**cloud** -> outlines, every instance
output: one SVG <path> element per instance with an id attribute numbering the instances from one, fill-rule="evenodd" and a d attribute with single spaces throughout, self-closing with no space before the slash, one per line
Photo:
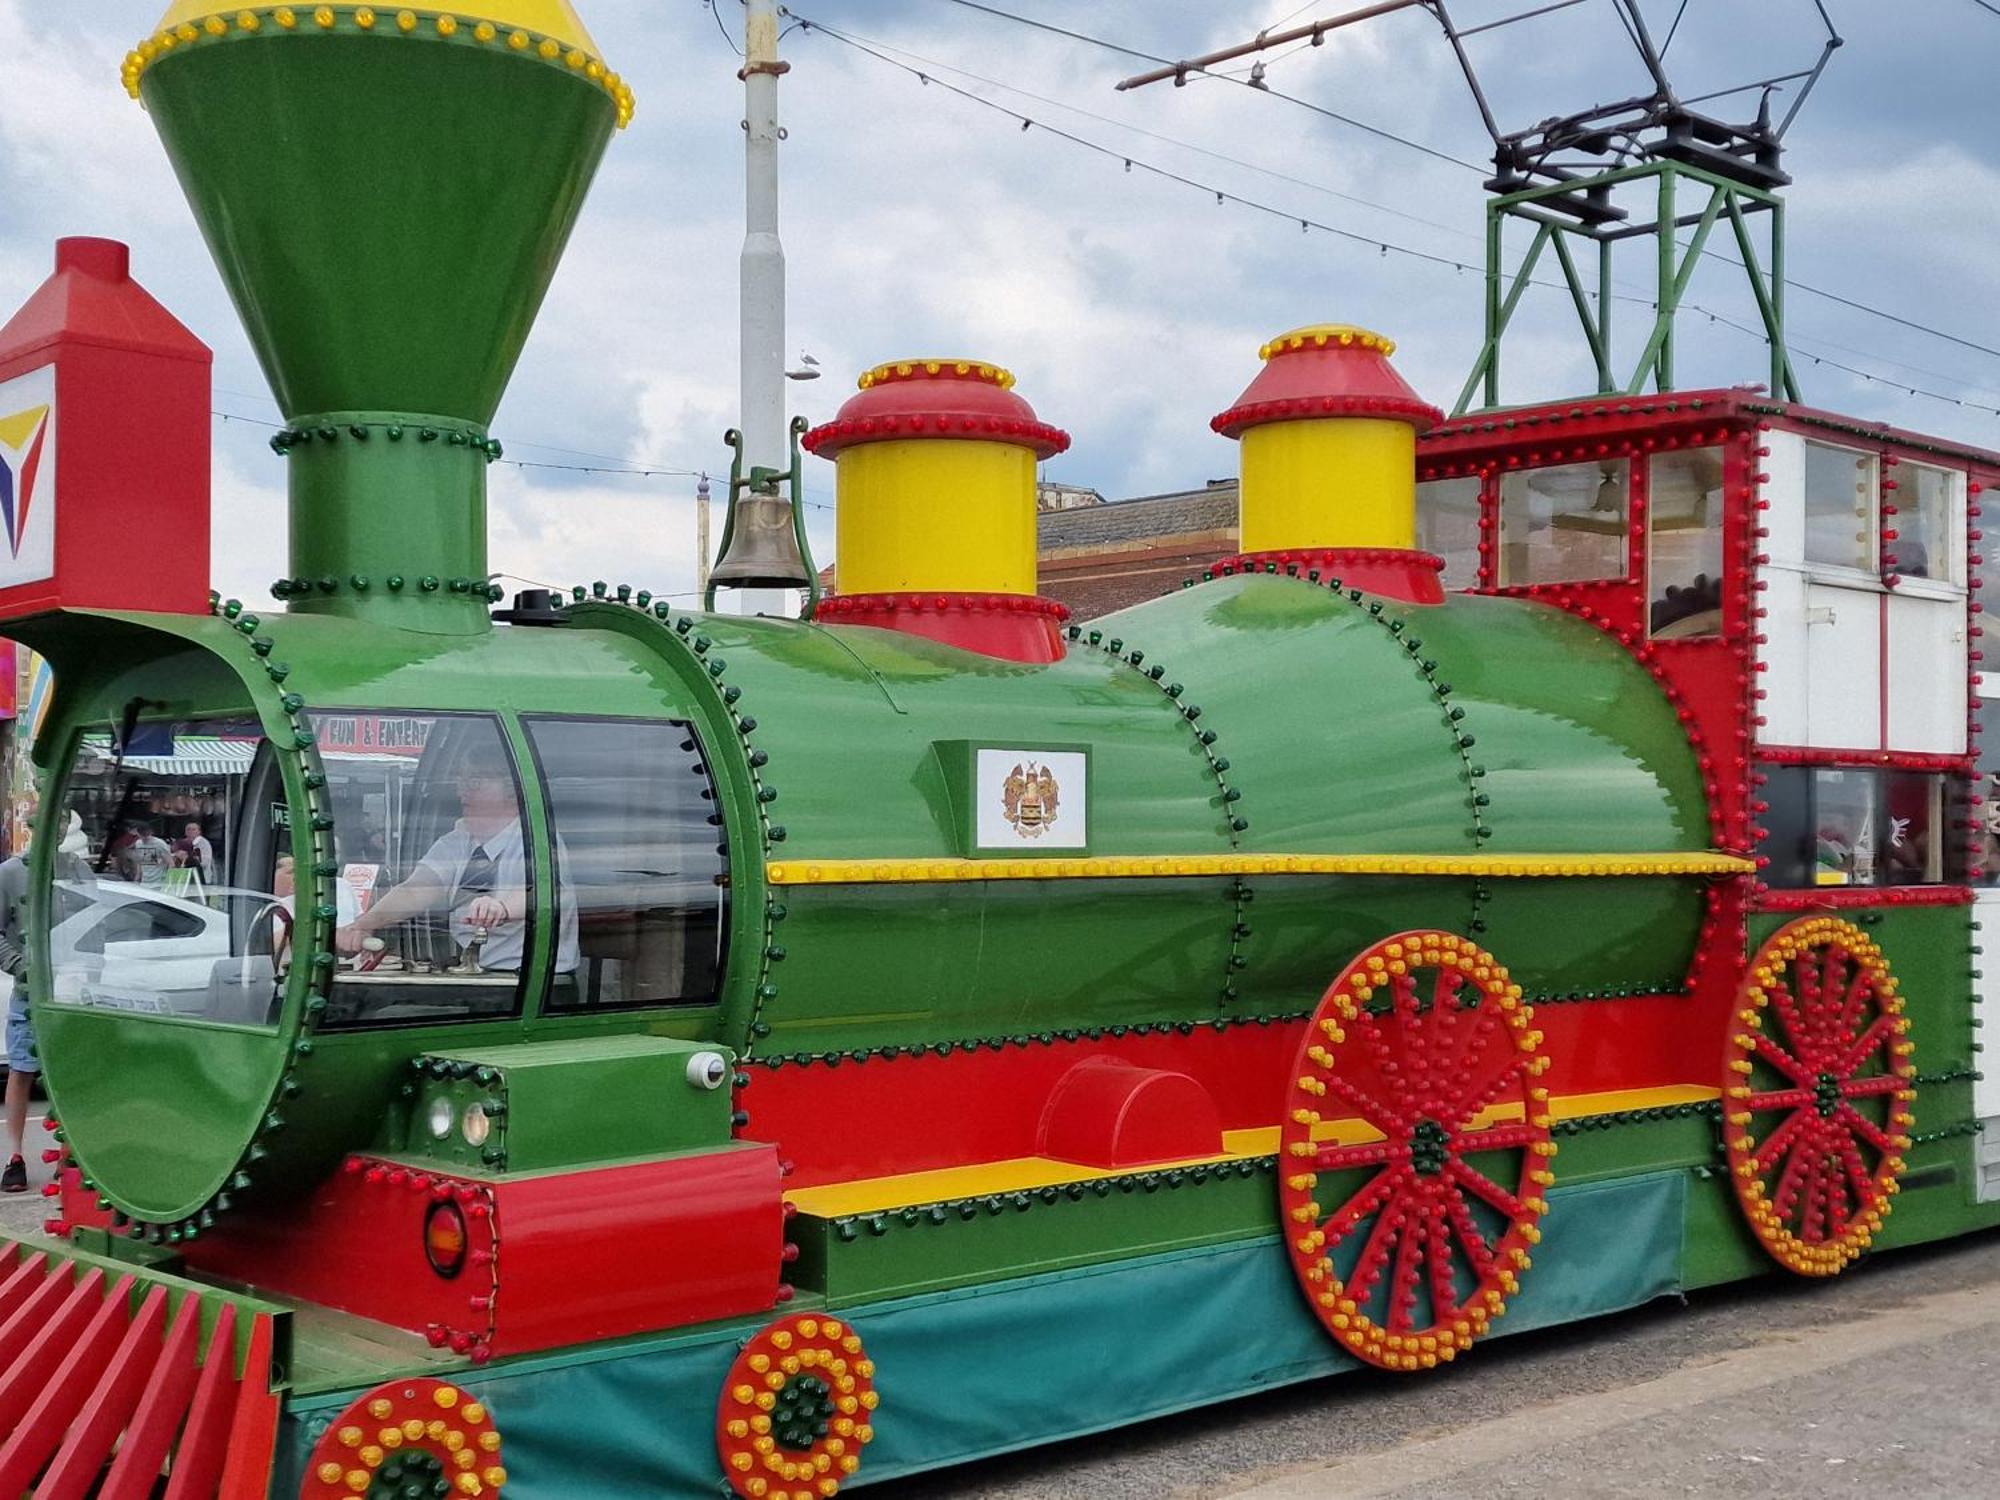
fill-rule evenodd
<path id="1" fill-rule="evenodd" d="M 868 364 L 913 353 L 964 353 L 1010 365 L 1039 413 L 1076 437 L 1049 472 L 1115 496 L 1190 485 L 1234 471 L 1235 449 L 1206 426 L 1255 373 L 1258 342 L 1289 326 L 1329 319 L 1373 325 L 1397 338 L 1405 377 L 1440 404 L 1455 396 L 1480 342 L 1482 177 L 1283 99 L 1215 80 L 1117 93 L 1111 84 L 1144 63 L 934 0 L 792 0 L 794 11 L 881 44 L 940 82 L 927 85 L 820 32 L 786 35 L 783 231 L 790 260 L 789 351 L 815 353 L 827 378 L 789 388 L 797 410 L 824 421 Z M 694 583 L 691 478 L 581 473 L 590 466 L 728 471 L 721 433 L 737 414 L 736 273 L 743 197 L 738 63 L 697 0 L 579 0 L 593 33 L 639 94 L 638 118 L 613 144 L 494 426 L 513 460 L 578 467 L 492 469 L 493 566 L 554 583 L 618 577 L 674 592 Z M 1791 137 L 1790 263 L 1796 275 L 2000 348 L 2000 138 L 1986 128 L 1984 77 L 2000 25 L 1971 8 L 1949 21 L 1852 4 L 1839 9 L 1850 39 Z M 29 0 L 0 1 L 0 303 L 20 300 L 45 274 L 57 234 L 107 232 L 133 240 L 135 274 L 216 349 L 217 407 L 276 421 L 257 366 L 144 115 L 119 88 L 118 59 L 156 18 L 162 0 L 113 0 L 82 13 Z M 1272 88 L 1477 163 L 1490 154 L 1468 92 L 1429 18 L 1415 11 L 1348 29 L 1268 64 Z M 1810 365 L 1811 350 L 1943 391 L 2000 388 L 2000 361 L 1795 292 L 1789 302 L 1809 398 L 1949 435 L 1994 442 L 2000 421 Z M 1473 52 L 1504 124 L 1515 126 L 1588 103 L 1625 80 L 1627 47 L 1594 4 L 1475 37 Z M 217 423 L 215 566 L 218 582 L 256 596 L 279 571 L 284 472 L 255 427 Z M 1188 0 L 1092 7 L 1002 0 L 1005 7 L 1172 58 L 1241 38 L 1297 8 L 1280 0 L 1218 8 Z M 1738 80 L 1749 57 L 1787 67 L 1803 32 L 1774 4 L 1706 30 L 1695 6 L 1671 56 L 1683 93 Z M 1536 289 L 1524 301 L 1504 365 L 1509 399 L 1572 393 L 1592 375 L 1565 296 Z M 1761 380 L 1766 364 L 1757 340 L 1695 319 L 1679 335 L 1682 381 Z M 1717 262 L 1696 281 L 1697 301 L 1754 322 L 1740 273 Z M 1466 27 L 1521 9 L 1502 0 L 1461 0 L 1453 12 Z M 1621 359 L 1635 357 L 1647 310 L 1620 304 Z M 1148 172 L 1145 163 L 1272 207 L 1268 214 Z M 1034 129 L 943 89 L 947 81 L 1036 120 Z M 807 461 L 816 506 L 831 498 L 830 465 Z M 1377 248 L 1404 245 L 1472 268 L 1462 272 Z M 1632 261 L 1627 294 L 1643 298 L 1651 270 Z M 831 517 L 808 513 L 825 561 Z M 1359 237 L 1299 230 L 1300 216 Z"/>

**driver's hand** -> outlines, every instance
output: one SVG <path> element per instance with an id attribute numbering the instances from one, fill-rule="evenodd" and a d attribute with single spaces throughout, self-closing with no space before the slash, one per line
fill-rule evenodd
<path id="1" fill-rule="evenodd" d="M 498 926 L 507 920 L 509 915 L 505 904 L 497 898 L 489 895 L 482 895 L 473 899 L 465 909 L 464 916 L 469 925 L 491 929 Z"/>
<path id="2" fill-rule="evenodd" d="M 334 937 L 334 945 L 338 953 L 349 956 L 362 952 L 369 936 L 354 924 L 337 928 Z"/>

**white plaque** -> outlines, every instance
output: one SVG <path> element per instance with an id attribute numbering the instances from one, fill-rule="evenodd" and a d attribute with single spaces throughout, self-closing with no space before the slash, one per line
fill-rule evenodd
<path id="1" fill-rule="evenodd" d="M 975 759 L 976 840 L 979 853 L 1002 851 L 1082 850 L 1087 848 L 1087 756 L 1085 752 L 979 747 Z"/>

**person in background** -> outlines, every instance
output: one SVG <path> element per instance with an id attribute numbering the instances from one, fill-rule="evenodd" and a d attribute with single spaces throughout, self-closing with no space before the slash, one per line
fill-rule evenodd
<path id="1" fill-rule="evenodd" d="M 166 882 L 166 874 L 172 863 L 172 852 L 167 843 L 154 832 L 150 823 L 144 820 L 135 820 L 128 826 L 133 836 L 124 846 L 118 857 L 121 874 L 132 883 L 150 887 L 163 886 Z"/>
<path id="2" fill-rule="evenodd" d="M 40 1069 L 35 1053 L 29 1014 L 28 954 L 25 925 L 28 872 L 25 855 L 16 855 L 0 863 L 0 969 L 12 980 L 5 1025 L 7 1075 L 5 1098 L 6 1164 L 0 1171 L 0 1193 L 26 1192 L 27 1176 L 23 1152 L 32 1084 Z M 89 844 L 77 813 L 71 811 L 58 853 L 57 879 L 63 879 L 71 867 L 89 877 L 82 858 Z"/>
<path id="3" fill-rule="evenodd" d="M 184 829 L 184 836 L 173 845 L 172 851 L 176 864 L 195 871 L 204 886 L 215 884 L 215 858 L 212 844 L 205 838 L 200 822 L 188 821 Z"/>

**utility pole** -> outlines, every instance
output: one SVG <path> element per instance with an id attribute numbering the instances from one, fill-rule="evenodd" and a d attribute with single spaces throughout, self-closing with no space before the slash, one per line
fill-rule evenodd
<path id="1" fill-rule="evenodd" d="M 743 440 L 741 463 L 746 475 L 760 468 L 779 474 L 789 469 L 785 374 L 786 322 L 785 256 L 779 234 L 778 149 L 778 80 L 790 67 L 778 58 L 778 0 L 746 0 L 744 47 L 746 159 L 746 231 L 740 257 L 740 417 Z M 782 596 L 771 589 L 738 589 L 738 612 L 779 611 Z"/>
<path id="2" fill-rule="evenodd" d="M 710 547 L 710 486 L 708 477 L 705 473 L 699 476 L 695 492 L 697 525 L 697 567 L 696 590 L 698 594 L 706 594 L 711 566 Z"/>

